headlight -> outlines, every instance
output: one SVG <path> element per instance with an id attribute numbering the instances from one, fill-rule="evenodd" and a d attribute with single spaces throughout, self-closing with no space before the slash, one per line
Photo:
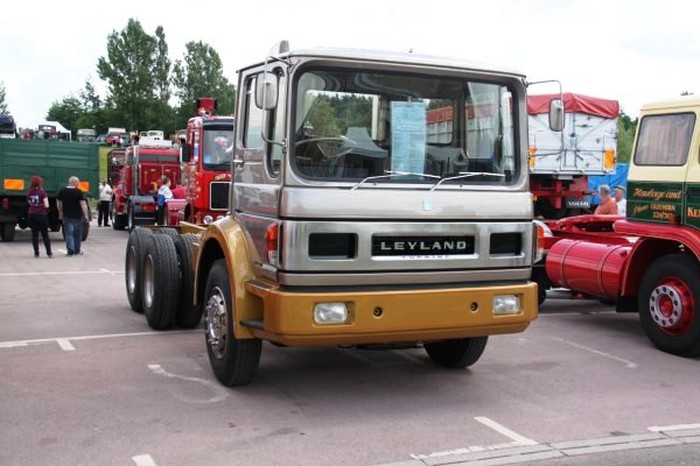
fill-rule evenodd
<path id="1" fill-rule="evenodd" d="M 209 224 L 213 222 L 213 217 L 210 215 L 206 215 L 205 217 L 204 215 L 203 221 L 205 224 Z"/>
<path id="2" fill-rule="evenodd" d="M 349 315 L 347 305 L 344 303 L 319 303 L 314 306 L 314 322 L 319 325 L 326 325 L 343 324 L 347 323 Z"/>
<path id="3" fill-rule="evenodd" d="M 493 304 L 492 311 L 493 315 L 501 315 L 518 314 L 520 311 L 520 306 L 519 297 L 516 295 L 496 295 L 493 299 Z"/>

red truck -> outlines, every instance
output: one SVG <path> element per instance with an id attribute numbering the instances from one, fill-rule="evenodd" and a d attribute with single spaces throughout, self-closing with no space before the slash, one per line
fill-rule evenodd
<path id="1" fill-rule="evenodd" d="M 131 231 L 137 224 L 155 224 L 157 209 L 155 195 L 159 186 L 159 181 L 164 175 L 173 180 L 181 179 L 180 155 L 179 150 L 175 149 L 169 141 L 150 141 L 141 145 L 135 145 L 127 148 L 125 162 L 120 172 L 119 181 L 114 190 L 113 217 L 113 228 L 119 230 L 127 228 Z"/>
<path id="2" fill-rule="evenodd" d="M 543 292 L 548 286 L 563 287 L 607 301 L 614 302 L 618 311 L 638 312 L 643 329 L 653 344 L 663 351 L 680 356 L 691 357 L 700 355 L 700 164 L 698 157 L 700 151 L 700 98 L 688 98 L 649 104 L 642 107 L 630 167 L 628 182 L 627 216 L 580 216 L 549 223 L 550 232 L 545 239 L 546 257 L 532 273 L 540 288 L 540 300 L 544 299 Z"/>
<path id="3" fill-rule="evenodd" d="M 174 225 L 182 221 L 208 224 L 226 215 L 229 205 L 229 195 L 231 180 L 231 165 L 233 150 L 233 134 L 234 116 L 216 116 L 217 100 L 212 98 L 199 98 L 197 102 L 196 116 L 189 119 L 186 132 L 186 142 L 181 148 L 184 185 L 186 189 L 186 200 L 168 202 L 167 223 Z"/>

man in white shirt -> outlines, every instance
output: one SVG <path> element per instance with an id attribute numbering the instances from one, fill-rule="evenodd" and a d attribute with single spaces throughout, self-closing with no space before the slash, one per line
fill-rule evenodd
<path id="1" fill-rule="evenodd" d="M 165 219 L 166 201 L 173 198 L 172 192 L 170 188 L 171 184 L 171 180 L 164 176 L 162 179 L 162 186 L 158 189 L 157 202 L 157 222 L 160 226 L 165 224 Z"/>
<path id="2" fill-rule="evenodd" d="M 107 227 L 109 226 L 109 212 L 110 204 L 112 200 L 113 191 L 107 180 L 103 178 L 100 182 L 99 189 L 98 223 L 98 227 L 104 226 Z"/>
<path id="3" fill-rule="evenodd" d="M 620 185 L 614 186 L 614 194 L 615 200 L 617 204 L 618 210 L 619 215 L 626 215 L 626 201 L 625 197 L 626 191 L 625 187 Z"/>

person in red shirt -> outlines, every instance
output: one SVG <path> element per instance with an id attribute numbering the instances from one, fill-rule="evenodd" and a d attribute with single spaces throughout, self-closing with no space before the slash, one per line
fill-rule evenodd
<path id="1" fill-rule="evenodd" d="M 176 180 L 176 187 L 172 190 L 173 198 L 176 199 L 185 199 L 186 197 L 186 192 L 185 188 L 180 180 Z"/>
<path id="2" fill-rule="evenodd" d="M 598 192 L 601 199 L 601 203 L 597 207 L 594 212 L 594 214 L 599 215 L 618 215 L 618 209 L 617 204 L 611 196 L 610 188 L 607 184 L 603 184 L 598 187 Z"/>

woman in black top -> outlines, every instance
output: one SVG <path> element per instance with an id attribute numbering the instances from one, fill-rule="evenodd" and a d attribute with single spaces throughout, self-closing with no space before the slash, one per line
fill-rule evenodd
<path id="1" fill-rule="evenodd" d="M 52 258 L 52 254 L 51 245 L 48 233 L 49 226 L 48 219 L 48 212 L 49 202 L 48 197 L 43 188 L 43 179 L 39 176 L 34 175 L 30 181 L 30 188 L 27 198 L 29 206 L 28 214 L 28 221 L 32 234 L 32 243 L 35 257 L 39 258 L 39 249 L 38 236 L 41 234 L 46 250 L 47 257 Z"/>

